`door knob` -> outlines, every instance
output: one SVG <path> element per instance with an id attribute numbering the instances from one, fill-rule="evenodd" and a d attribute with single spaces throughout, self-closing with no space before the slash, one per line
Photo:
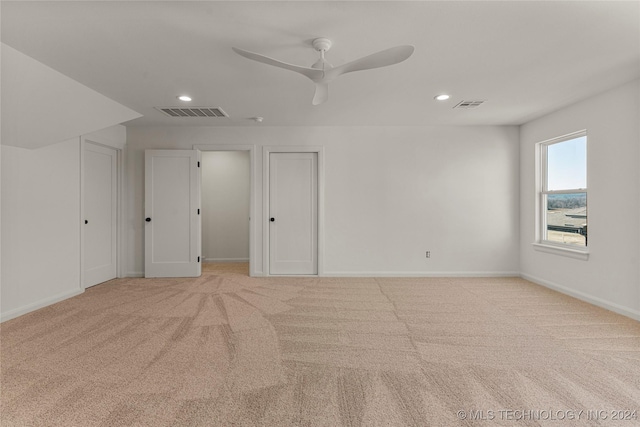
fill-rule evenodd
<path id="1" fill-rule="evenodd" d="M 271 222 L 275 222 L 275 218 L 271 217 L 270 220 Z"/>
<path id="2" fill-rule="evenodd" d="M 148 216 L 145 220 L 146 222 L 150 222 L 151 220 L 150 216 L 149 218 Z"/>
<path id="3" fill-rule="evenodd" d="M 84 220 L 84 224 L 88 224 L 88 220 Z"/>

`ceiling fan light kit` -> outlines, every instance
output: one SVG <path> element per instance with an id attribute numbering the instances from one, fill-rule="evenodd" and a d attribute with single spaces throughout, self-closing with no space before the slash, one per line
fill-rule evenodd
<path id="1" fill-rule="evenodd" d="M 246 58 L 299 73 L 307 77 L 315 83 L 315 92 L 312 104 L 318 105 L 328 101 L 328 83 L 340 75 L 350 72 L 378 68 L 396 64 L 408 59 L 414 51 L 414 47 L 410 45 L 397 46 L 361 58 L 334 68 L 330 63 L 325 60 L 325 54 L 332 46 L 331 40 L 323 37 L 314 39 L 312 43 L 313 48 L 320 53 L 320 59 L 310 67 L 304 67 L 286 63 L 260 54 L 233 47 L 232 49 L 238 54 Z"/>

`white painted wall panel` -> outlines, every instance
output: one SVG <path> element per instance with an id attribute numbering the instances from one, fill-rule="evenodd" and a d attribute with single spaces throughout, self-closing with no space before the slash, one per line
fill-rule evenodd
<path id="1" fill-rule="evenodd" d="M 80 292 L 80 138 L 70 140 L 35 150 L 2 146 L 2 266 L 1 311 L 3 320 L 21 314 Z"/>
<path id="2" fill-rule="evenodd" d="M 115 125 L 87 134 L 83 135 L 87 140 L 94 141 L 99 141 L 99 143 L 117 149 L 123 149 L 126 143 L 126 127 L 122 125 Z"/>
<path id="3" fill-rule="evenodd" d="M 580 297 L 640 319 L 640 270 L 637 263 L 640 258 L 640 223 L 638 213 L 640 209 L 640 124 L 640 79 L 523 125 L 521 129 L 521 270 L 525 276 Z M 588 193 L 589 259 L 584 261 L 536 251 L 531 244 L 535 241 L 534 228 L 535 221 L 534 202 L 535 198 L 534 165 L 535 143 L 583 129 L 587 130 Z"/>

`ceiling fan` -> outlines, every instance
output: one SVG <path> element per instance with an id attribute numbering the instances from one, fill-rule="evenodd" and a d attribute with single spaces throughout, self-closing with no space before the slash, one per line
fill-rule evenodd
<path id="1" fill-rule="evenodd" d="M 330 49 L 332 42 L 327 38 L 317 38 L 312 41 L 313 48 L 320 53 L 320 59 L 309 67 L 304 67 L 282 62 L 266 56 L 234 47 L 232 49 L 238 54 L 249 59 L 285 69 L 297 72 L 311 79 L 315 84 L 315 92 L 312 104 L 318 105 L 328 100 L 328 83 L 340 75 L 351 72 L 377 68 L 396 64 L 405 60 L 411 56 L 414 50 L 414 46 L 408 45 L 398 46 L 381 51 L 344 64 L 340 66 L 334 67 L 325 59 L 325 53 Z"/>

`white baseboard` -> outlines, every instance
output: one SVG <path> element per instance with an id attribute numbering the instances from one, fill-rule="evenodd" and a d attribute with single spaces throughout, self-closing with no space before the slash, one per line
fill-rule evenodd
<path id="1" fill-rule="evenodd" d="M 636 320 L 640 320 L 640 311 L 629 308 L 580 291 L 577 291 L 567 287 L 533 276 L 524 273 L 520 275 L 522 278 L 545 287 L 576 298 L 589 303 L 595 305 Z"/>
<path id="2" fill-rule="evenodd" d="M 457 271 L 453 272 L 435 272 L 413 271 L 350 271 L 346 272 L 326 271 L 319 276 L 324 277 L 520 277 L 520 272 L 500 271 L 481 271 L 461 272 Z"/>
<path id="3" fill-rule="evenodd" d="M 76 289 L 76 290 L 64 292 L 35 302 L 3 313 L 0 316 L 0 323 L 20 316 L 39 309 L 56 303 L 83 293 L 85 289 Z"/>
<path id="4" fill-rule="evenodd" d="M 244 262 L 249 262 L 249 258 L 204 258 L 204 262 L 239 262 L 237 263 Z"/>

